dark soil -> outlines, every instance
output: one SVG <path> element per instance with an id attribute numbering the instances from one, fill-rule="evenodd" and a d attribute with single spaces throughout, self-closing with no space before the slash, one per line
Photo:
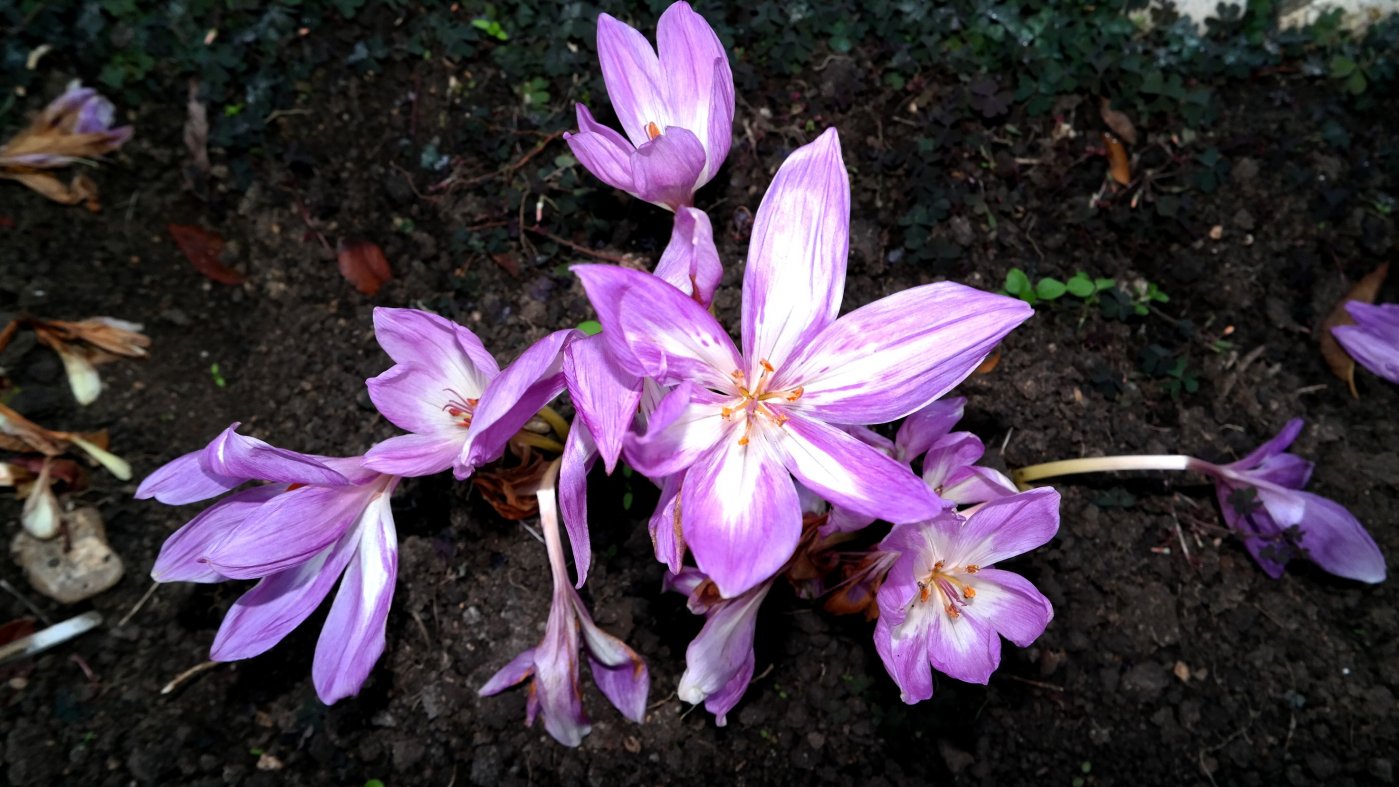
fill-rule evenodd
<path id="1" fill-rule="evenodd" d="M 163 539 L 194 512 L 131 499 L 135 486 L 99 472 L 74 502 L 98 506 L 129 572 L 116 588 L 74 609 L 44 608 L 55 620 L 91 607 L 108 621 L 100 630 L 5 671 L 0 697 L 4 784 L 440 784 L 745 782 L 1067 784 L 1373 784 L 1393 781 L 1399 660 L 1394 585 L 1361 586 L 1295 563 L 1281 581 L 1269 580 L 1221 526 L 1211 489 L 1197 477 L 1093 477 L 1063 485 L 1062 532 L 1050 545 L 1013 563 L 1053 601 L 1057 618 L 1032 649 L 1010 648 L 988 687 L 939 680 L 934 700 L 907 708 L 879 662 L 864 621 L 833 618 L 779 590 L 763 609 L 757 677 L 725 729 L 674 699 L 686 644 L 699 627 L 678 596 L 663 596 L 644 524 L 655 494 L 641 478 L 598 480 L 593 511 L 595 561 L 587 590 L 599 623 L 637 648 L 651 666 L 653 703 L 646 725 L 625 723 L 588 684 L 593 733 L 574 751 L 523 725 L 524 695 L 477 698 L 477 687 L 541 635 L 550 597 L 543 549 L 521 526 L 500 520 L 471 487 L 440 477 L 404 483 L 395 504 L 402 558 L 387 651 L 360 697 L 325 708 L 309 680 L 315 618 L 263 657 L 206 671 L 164 696 L 163 684 L 205 659 L 220 617 L 247 584 L 163 586 L 121 626 L 150 584 L 145 577 Z M 996 289 L 1011 266 L 1064 279 L 1076 272 L 1157 283 L 1171 298 L 1154 314 L 1118 322 L 1068 300 L 1046 305 L 1006 342 L 999 367 L 964 384 L 969 425 L 988 442 L 988 462 L 1009 467 L 1087 454 L 1187 452 L 1211 459 L 1238 457 L 1299 414 L 1309 422 L 1295 450 L 1318 463 L 1311 490 L 1349 506 L 1391 558 L 1399 554 L 1396 501 L 1399 390 L 1361 372 L 1359 401 L 1328 373 L 1315 348 L 1316 325 L 1351 282 L 1395 251 L 1395 224 L 1375 198 L 1399 193 L 1398 100 L 1357 115 L 1329 87 L 1273 76 L 1221 91 L 1222 116 L 1175 162 L 1155 144 L 1184 129 L 1150 128 L 1138 167 L 1166 175 L 1135 208 L 1126 194 L 1089 208 L 1105 174 L 1093 102 L 1060 108 L 1078 136 L 1053 139 L 1056 121 L 1017 113 L 993 127 L 945 126 L 937 154 L 921 153 L 913 140 L 938 120 L 912 112 L 858 62 L 836 57 L 807 96 L 785 83 L 746 100 L 725 173 L 703 193 L 728 269 L 717 310 L 734 327 L 751 214 L 783 156 L 827 124 L 839 126 L 855 192 L 847 310 L 909 286 L 944 278 Z M 107 391 L 89 408 L 73 405 L 55 356 L 17 343 L 1 360 L 21 390 L 11 404 L 40 423 L 63 429 L 105 429 L 140 477 L 239 420 L 245 432 L 300 451 L 351 455 L 396 432 L 372 410 L 362 382 L 389 364 L 372 339 L 374 305 L 424 306 L 463 322 L 505 361 L 544 334 L 591 317 L 581 289 L 562 267 L 591 257 L 528 233 L 536 204 L 501 204 L 494 182 L 435 194 L 412 146 L 439 135 L 467 177 L 499 167 L 453 131 L 454 105 L 429 86 L 447 81 L 429 65 L 378 77 L 322 76 L 304 109 L 279 121 L 274 155 L 249 157 L 250 183 L 215 171 L 204 201 L 184 187 L 183 96 L 135 110 L 136 140 L 97 173 L 106 207 L 99 215 L 50 204 L 13 184 L 0 184 L 0 310 L 69 319 L 105 314 L 144 323 L 153 341 L 150 361 L 103 366 Z M 585 247 L 650 265 L 670 231 L 666 214 L 598 187 L 575 215 L 544 214 L 544 227 Z M 938 262 L 906 260 L 899 222 L 916 177 L 982 196 L 980 211 L 958 207 L 932 230 Z M 373 299 L 350 288 L 316 234 L 367 237 L 383 246 L 396 277 Z M 170 222 L 210 226 L 228 239 L 227 257 L 249 280 L 232 288 L 201 279 L 167 236 Z M 1142 352 L 1154 343 L 1187 360 L 1200 389 L 1171 397 L 1166 376 L 1142 372 Z M 510 110 L 518 101 L 498 85 L 500 135 L 518 133 L 517 159 L 543 138 Z M 510 241 L 497 256 L 460 249 L 453 232 L 487 225 Z M 1212 146 L 1222 154 L 1217 189 L 1201 190 L 1195 153 Z M 29 614 L 15 598 L 2 595 L 0 622 Z M 0 577 L 27 589 L 19 570 L 5 560 Z M 931 84 L 922 105 L 936 108 L 943 91 Z M 415 105 L 403 102 L 409 84 L 423 85 Z M 567 152 L 555 139 L 541 161 Z M 4 502 L 13 529 L 21 505 Z M 613 502 L 634 491 L 629 512 Z"/>

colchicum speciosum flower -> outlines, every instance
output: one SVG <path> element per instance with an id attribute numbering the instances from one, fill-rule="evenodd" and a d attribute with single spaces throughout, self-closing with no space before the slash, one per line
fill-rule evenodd
<path id="1" fill-rule="evenodd" d="M 688 595 L 687 606 L 692 613 L 706 616 L 705 624 L 686 650 L 686 669 L 675 692 L 682 701 L 693 704 L 704 703 L 707 711 L 714 715 L 716 726 L 726 726 L 727 714 L 741 699 L 751 681 L 755 666 L 754 642 L 758 610 L 771 588 L 773 580 L 768 580 L 732 599 L 722 598 L 713 582 L 697 569 L 686 568 L 666 576 L 664 589 Z"/>
<path id="2" fill-rule="evenodd" d="M 1375 305 L 1351 300 L 1344 306 L 1354 321 L 1353 325 L 1335 326 L 1331 331 L 1336 340 L 1357 363 L 1378 376 L 1394 384 L 1399 384 L 1399 304 L 1385 304 Z"/>
<path id="3" fill-rule="evenodd" d="M 312 679 L 320 698 L 327 704 L 358 693 L 385 647 L 385 628 L 397 571 L 397 538 L 389 501 L 399 478 L 366 469 L 361 457 L 334 458 L 297 454 L 236 433 L 234 424 L 205 448 L 178 458 L 151 474 L 140 486 L 135 497 L 176 504 L 205 500 L 253 480 L 270 482 L 231 494 L 203 511 L 166 540 L 151 572 L 157 582 L 218 582 L 230 579 L 256 579 L 260 582 L 236 601 L 216 635 L 209 657 L 217 662 L 247 659 L 267 651 L 311 615 L 339 579 L 341 584 L 317 642 Z"/>
<path id="4" fill-rule="evenodd" d="M 64 167 L 79 161 L 94 159 L 116 150 L 130 138 L 133 130 L 130 126 L 113 128 L 115 113 L 113 105 L 91 88 L 84 88 L 74 81 L 63 94 L 51 102 L 29 126 L 0 148 L 0 177 L 14 179 L 58 202 L 73 204 L 86 200 L 95 205 L 96 187 L 86 176 L 78 175 L 71 185 L 65 185 L 46 170 Z"/>

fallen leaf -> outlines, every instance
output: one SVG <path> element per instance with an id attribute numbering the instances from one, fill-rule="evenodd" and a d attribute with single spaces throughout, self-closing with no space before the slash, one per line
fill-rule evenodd
<path id="1" fill-rule="evenodd" d="M 1101 97 L 1099 103 L 1100 115 L 1105 124 L 1123 141 L 1131 145 L 1136 145 L 1138 140 L 1137 132 L 1130 118 L 1125 113 L 1111 108 L 1111 101 L 1105 97 Z"/>
<path id="2" fill-rule="evenodd" d="M 181 251 L 199 273 L 209 279 L 222 284 L 235 285 L 242 283 L 245 279 L 242 274 L 224 265 L 219 258 L 224 242 L 223 238 L 217 234 L 196 226 L 173 224 L 168 224 L 167 230 Z"/>
<path id="3" fill-rule="evenodd" d="M 981 375 L 989 374 L 995 370 L 1001 359 L 1001 350 L 998 348 L 984 359 L 974 371 L 974 374 Z"/>
<path id="4" fill-rule="evenodd" d="M 9 450 L 32 450 L 50 456 L 57 456 L 66 450 L 68 441 L 60 434 L 46 429 L 30 421 L 4 404 L 0 404 L 0 436 L 8 436 L 13 440 L 0 441 L 0 447 Z M 23 447 L 18 449 L 12 447 L 16 442 Z"/>
<path id="5" fill-rule="evenodd" d="M 495 253 L 490 255 L 493 261 L 513 278 L 518 278 L 520 273 L 520 267 L 518 259 L 514 254 L 504 252 L 500 253 Z"/>
<path id="6" fill-rule="evenodd" d="M 1131 181 L 1131 167 L 1125 147 L 1114 135 L 1108 132 L 1102 134 L 1110 167 L 1110 174 L 1114 181 L 1123 186 L 1129 185 Z"/>
<path id="7" fill-rule="evenodd" d="M 0 646 L 34 634 L 35 629 L 35 619 L 26 617 L 12 620 L 0 625 Z"/>
<path id="8" fill-rule="evenodd" d="M 337 255 L 340 273 L 363 294 L 369 296 L 374 296 L 393 275 L 381 247 L 371 241 L 350 241 L 340 240 Z"/>
<path id="9" fill-rule="evenodd" d="M 527 450 L 518 466 L 476 472 L 472 477 L 473 482 L 488 503 L 505 519 L 515 521 L 526 519 L 538 515 L 538 501 L 535 492 L 549 465 L 540 455 Z"/>
<path id="10" fill-rule="evenodd" d="M 1353 301 L 1373 304 L 1389 269 L 1387 261 L 1358 281 L 1334 307 L 1322 323 L 1319 340 L 1319 348 L 1323 358 L 1334 375 L 1346 383 L 1354 398 L 1359 398 L 1354 379 L 1355 362 L 1334 337 L 1331 329 L 1338 326 L 1355 324 L 1345 307 L 1346 303 Z"/>

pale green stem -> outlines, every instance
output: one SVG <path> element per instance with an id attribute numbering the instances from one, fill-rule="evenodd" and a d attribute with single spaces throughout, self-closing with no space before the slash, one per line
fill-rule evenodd
<path id="1" fill-rule="evenodd" d="M 545 436 L 522 430 L 512 438 L 516 443 L 562 454 L 564 446 L 555 440 Z"/>
<path id="2" fill-rule="evenodd" d="M 561 415 L 550 406 L 546 405 L 537 413 L 541 418 L 546 421 L 560 438 L 566 440 L 570 431 L 570 425 Z"/>
<path id="3" fill-rule="evenodd" d="M 1014 471 L 1011 476 L 1017 485 L 1023 488 L 1030 482 L 1065 475 L 1115 471 L 1148 470 L 1171 470 L 1178 471 L 1199 469 L 1200 461 L 1186 455 L 1126 455 L 1125 456 L 1091 457 L 1057 461 L 1028 466 Z"/>

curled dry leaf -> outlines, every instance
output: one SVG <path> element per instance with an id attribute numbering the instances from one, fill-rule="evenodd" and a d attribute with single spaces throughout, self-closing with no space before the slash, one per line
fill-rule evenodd
<path id="1" fill-rule="evenodd" d="M 472 477 L 473 483 L 482 493 L 486 501 L 505 519 L 515 521 L 526 519 L 538 515 L 538 501 L 535 493 L 548 468 L 548 463 L 538 453 L 528 450 L 523 453 L 520 464 L 510 467 L 477 472 Z"/>
<path id="2" fill-rule="evenodd" d="M 1001 359 L 1001 350 L 998 348 L 985 358 L 974 371 L 974 374 L 981 375 L 986 375 L 992 373 L 998 365 Z"/>
<path id="3" fill-rule="evenodd" d="M 1126 114 L 1112 108 L 1110 99 L 1100 96 L 1099 105 L 1100 115 L 1103 121 L 1116 136 L 1129 145 L 1136 145 L 1138 141 L 1138 135 L 1134 125 Z"/>
<path id="4" fill-rule="evenodd" d="M 228 285 L 238 285 L 246 279 L 242 274 L 224 265 L 219 258 L 225 241 L 217 234 L 196 226 L 173 224 L 168 224 L 167 230 L 181 251 L 199 273 L 213 281 Z"/>
<path id="5" fill-rule="evenodd" d="M 375 243 L 368 241 L 351 241 L 341 240 L 338 246 L 337 256 L 340 273 L 362 293 L 368 296 L 374 296 L 393 275 L 382 249 Z"/>
<path id="6" fill-rule="evenodd" d="M 1353 396 L 1359 399 L 1354 380 L 1355 362 L 1334 337 L 1331 329 L 1338 326 L 1355 324 L 1345 307 L 1346 303 L 1354 300 L 1373 305 L 1389 268 L 1389 263 L 1383 263 L 1356 283 L 1334 307 L 1322 323 L 1319 338 L 1319 348 L 1323 358 L 1334 375 L 1347 384 Z"/>
<path id="7" fill-rule="evenodd" d="M 10 440 L 0 440 L 0 447 L 7 450 L 36 451 L 47 456 L 57 456 L 66 450 L 68 442 L 61 433 L 50 431 L 30 421 L 4 404 L 0 404 L 0 436 L 11 438 Z"/>
<path id="8" fill-rule="evenodd" d="M 1103 138 L 1110 167 L 1110 175 L 1115 182 L 1123 186 L 1129 185 L 1131 181 L 1131 168 L 1127 152 L 1122 142 L 1110 132 L 1103 132 Z"/>

